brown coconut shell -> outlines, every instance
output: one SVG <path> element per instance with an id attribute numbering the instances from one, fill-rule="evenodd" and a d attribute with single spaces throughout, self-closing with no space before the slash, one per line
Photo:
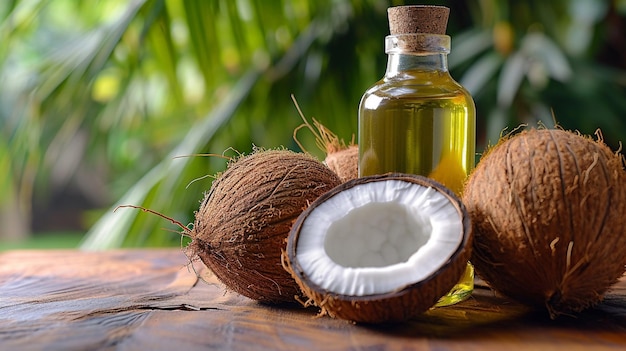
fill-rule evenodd
<path id="1" fill-rule="evenodd" d="M 277 303 L 294 302 L 294 296 L 301 294 L 297 284 L 281 265 L 281 252 L 285 249 L 287 237 L 294 221 L 314 200 L 340 183 L 338 176 L 317 159 L 311 155 L 282 150 L 261 150 L 233 161 L 228 167 L 213 183 L 196 214 L 193 228 L 190 234 L 192 241 L 189 246 L 193 255 L 197 256 L 228 288 L 246 297 L 266 303 Z"/>
<path id="2" fill-rule="evenodd" d="M 552 318 L 564 313 L 578 312 L 599 302 L 605 293 L 623 274 L 626 254 L 626 236 L 624 230 L 626 223 L 626 174 L 623 169 L 623 158 L 609 149 L 604 143 L 579 134 L 559 129 L 530 129 L 497 144 L 482 158 L 466 184 L 463 200 L 471 216 L 475 234 L 472 261 L 478 274 L 496 290 L 523 303 L 547 309 Z"/>
<path id="3" fill-rule="evenodd" d="M 469 218 L 463 205 L 460 200 L 453 192 L 434 180 L 421 176 L 396 173 L 369 176 L 351 180 L 344 183 L 321 196 L 315 201 L 299 216 L 290 233 L 286 252 L 284 253 L 285 269 L 289 271 L 309 300 L 308 303 L 320 308 L 320 314 L 336 318 L 363 323 L 385 323 L 406 321 L 419 315 L 426 311 L 436 304 L 440 298 L 450 291 L 464 273 L 471 253 L 472 229 Z M 444 265 L 425 279 L 398 290 L 382 294 L 363 296 L 352 296 L 333 293 L 326 290 L 310 281 L 299 263 L 297 245 L 300 235 L 300 230 L 305 220 L 316 207 L 341 192 L 361 184 L 380 181 L 398 180 L 432 188 L 444 195 L 456 208 L 461 219 L 463 230 L 463 239 L 458 248 Z"/>
<path id="4" fill-rule="evenodd" d="M 334 150 L 329 151 L 324 161 L 329 168 L 336 173 L 343 182 L 353 179 L 358 178 L 358 165 L 359 149 L 357 144 L 351 144 L 348 146 L 342 146 Z"/>

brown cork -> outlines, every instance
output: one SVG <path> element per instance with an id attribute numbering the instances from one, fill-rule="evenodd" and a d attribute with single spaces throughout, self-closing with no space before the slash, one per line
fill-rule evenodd
<path id="1" fill-rule="evenodd" d="M 436 34 L 445 35 L 449 13 L 449 8 L 442 6 L 412 5 L 414 6 L 398 6 L 388 8 L 388 17 L 391 35 L 419 33 L 430 34 Z"/>

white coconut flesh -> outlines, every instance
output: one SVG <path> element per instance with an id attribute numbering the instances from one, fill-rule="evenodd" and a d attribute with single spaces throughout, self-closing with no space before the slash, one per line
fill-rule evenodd
<path id="1" fill-rule="evenodd" d="M 399 180 L 388 180 L 360 184 L 336 194 L 317 206 L 308 216 L 302 224 L 297 245 L 297 256 L 302 270 L 309 280 L 327 291 L 348 296 L 361 296 L 381 294 L 397 291 L 428 278 L 445 264 L 457 250 L 463 241 L 463 228 L 461 216 L 456 206 L 445 196 L 433 188 Z"/>

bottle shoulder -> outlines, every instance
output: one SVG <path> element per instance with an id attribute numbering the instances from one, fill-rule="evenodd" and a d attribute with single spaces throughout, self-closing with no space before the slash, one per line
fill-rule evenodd
<path id="1" fill-rule="evenodd" d="M 407 95 L 416 96 L 457 96 L 461 95 L 465 96 L 469 99 L 471 99 L 469 92 L 459 83 L 452 78 L 450 74 L 446 72 L 427 73 L 405 72 L 391 76 L 386 76 L 367 89 L 363 97 L 373 95 L 382 98 L 399 98 Z"/>

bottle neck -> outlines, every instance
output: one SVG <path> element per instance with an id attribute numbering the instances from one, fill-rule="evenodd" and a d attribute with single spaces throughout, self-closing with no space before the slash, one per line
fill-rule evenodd
<path id="1" fill-rule="evenodd" d="M 387 69 L 385 75 L 387 77 L 397 76 L 403 72 L 410 71 L 437 72 L 448 72 L 447 55 L 443 53 L 432 53 L 420 55 L 402 54 L 393 53 L 388 55 Z"/>
<path id="2" fill-rule="evenodd" d="M 450 51 L 450 37 L 446 35 L 426 34 L 402 34 L 400 35 L 390 35 L 385 38 L 385 50 L 388 55 L 388 60 L 386 74 L 387 79 L 408 71 L 435 72 L 448 72 L 447 55 Z"/>

